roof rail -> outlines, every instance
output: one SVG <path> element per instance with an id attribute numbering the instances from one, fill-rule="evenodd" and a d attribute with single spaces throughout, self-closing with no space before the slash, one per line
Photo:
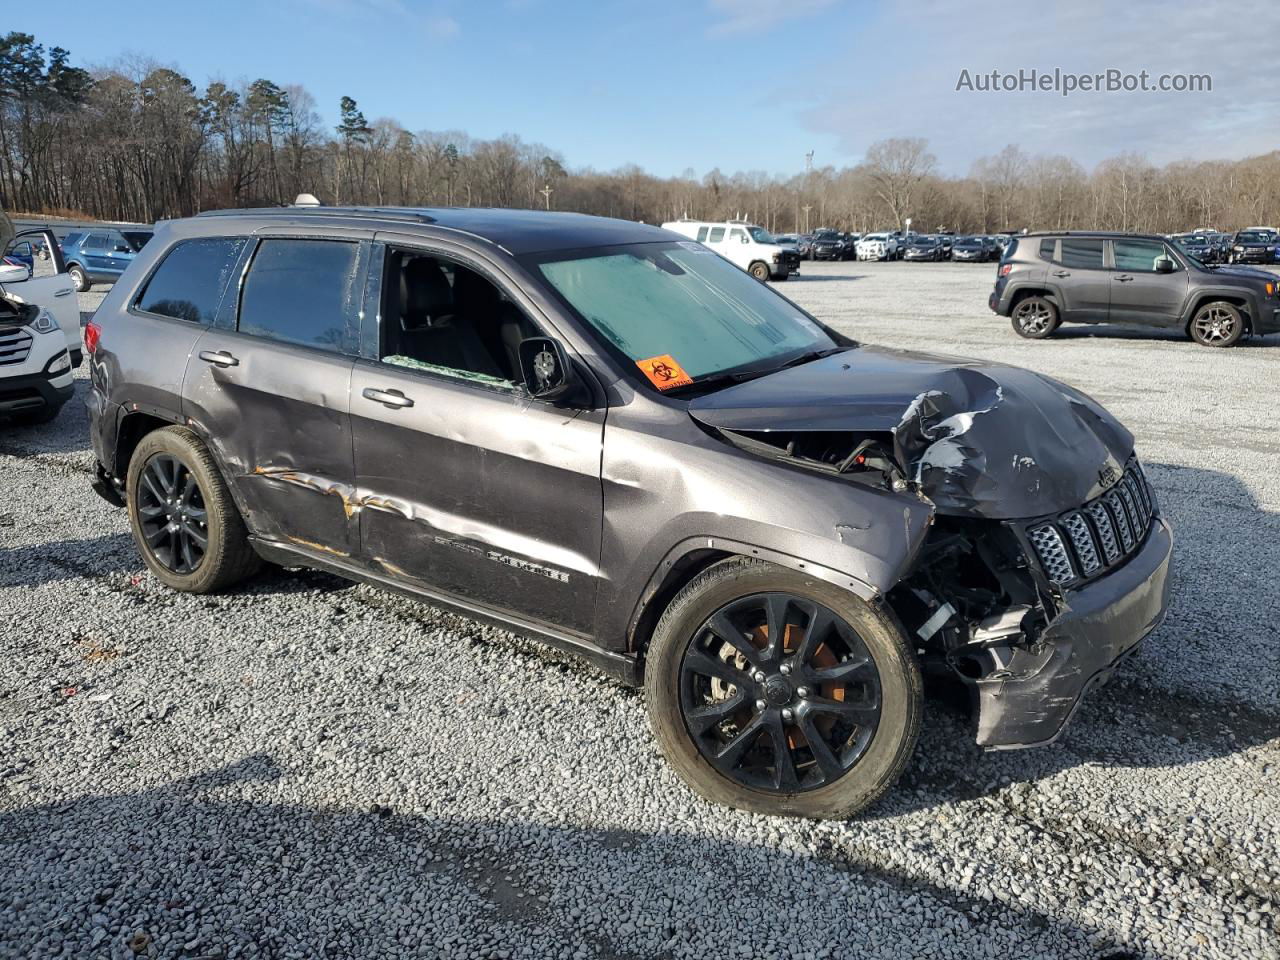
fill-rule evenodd
<path id="1" fill-rule="evenodd" d="M 200 212 L 197 217 L 240 216 L 300 217 L 365 218 L 404 221 L 422 223 L 436 223 L 436 218 L 419 208 L 402 207 L 328 206 L 291 206 L 212 210 Z"/>

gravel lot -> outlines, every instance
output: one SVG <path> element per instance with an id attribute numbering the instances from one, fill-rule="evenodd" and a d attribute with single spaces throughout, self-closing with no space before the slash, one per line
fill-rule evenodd
<path id="1" fill-rule="evenodd" d="M 890 797 L 856 822 L 820 824 L 777 820 L 712 808 L 693 797 L 661 761 L 646 729 L 643 698 L 527 642 L 422 605 L 317 573 L 274 571 L 232 594 L 204 599 L 169 593 L 143 571 L 120 513 L 91 494 L 85 410 L 74 400 L 51 428 L 0 428 L 0 681 L 0 950 L 1 957 L 875 957 L 1280 957 L 1280 476 L 1273 410 L 1280 402 L 1280 336 L 1219 352 L 1143 331 L 1071 329 L 1044 344 L 1021 341 L 985 307 L 991 264 L 814 264 L 780 289 L 813 312 L 867 341 L 1006 361 L 1049 372 L 1091 393 L 1129 424 L 1178 539 L 1171 618 L 1110 685 L 1092 696 L 1060 744 L 1036 751 L 981 755 L 956 709 L 932 703 L 913 766 Z"/>

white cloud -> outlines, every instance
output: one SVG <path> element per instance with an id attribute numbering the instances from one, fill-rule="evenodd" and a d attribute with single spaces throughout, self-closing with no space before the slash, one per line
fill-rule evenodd
<path id="1" fill-rule="evenodd" d="M 440 14 L 427 17 L 423 23 L 429 36 L 436 39 L 447 39 L 459 35 L 461 28 L 459 22 L 451 16 Z"/>
<path id="2" fill-rule="evenodd" d="M 717 18 L 708 31 L 712 35 L 755 32 L 776 25 L 780 20 L 812 15 L 832 5 L 836 0 L 709 0 L 710 10 Z"/>

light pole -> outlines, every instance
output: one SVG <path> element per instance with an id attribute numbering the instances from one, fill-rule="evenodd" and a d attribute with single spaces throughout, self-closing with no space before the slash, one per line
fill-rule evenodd
<path id="1" fill-rule="evenodd" d="M 805 204 L 801 208 L 805 216 L 804 224 L 805 223 L 804 233 L 805 231 L 806 235 L 809 231 L 809 215 L 812 208 L 811 204 Z"/>
<path id="2" fill-rule="evenodd" d="M 544 187 L 537 191 L 539 193 L 544 197 L 544 201 L 545 209 L 549 211 L 549 198 L 554 191 L 548 184 L 544 184 Z"/>

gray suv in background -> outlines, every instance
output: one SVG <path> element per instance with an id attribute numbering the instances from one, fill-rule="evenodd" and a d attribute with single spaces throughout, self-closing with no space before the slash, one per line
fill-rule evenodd
<path id="1" fill-rule="evenodd" d="M 1246 335 L 1280 332 L 1276 274 L 1245 267 L 1207 265 L 1161 236 L 1070 232 L 1066 233 L 1035 233 L 1014 238 L 1002 257 L 988 306 L 999 315 L 1010 317 L 1015 331 L 1024 338 L 1048 338 L 1063 323 L 1126 323 L 1183 331 L 1203 346 L 1230 347 Z"/>
<path id="2" fill-rule="evenodd" d="M 859 346 L 701 245 L 652 226 L 571 214 L 508 210 L 309 208 L 225 212 L 161 224 L 85 329 L 92 381 L 87 394 L 99 494 L 126 509 L 136 545 L 152 574 L 176 590 L 201 593 L 227 588 L 268 562 L 321 569 L 442 604 L 584 656 L 627 682 L 644 685 L 654 734 L 674 769 L 697 791 L 717 802 L 773 814 L 844 818 L 874 801 L 900 774 L 917 740 L 925 671 L 966 686 L 976 705 L 978 743 L 994 750 L 1056 739 L 1078 701 L 1162 621 L 1167 606 L 1171 537 L 1124 427 L 1092 400 L 1061 382 L 1018 368 Z"/>

